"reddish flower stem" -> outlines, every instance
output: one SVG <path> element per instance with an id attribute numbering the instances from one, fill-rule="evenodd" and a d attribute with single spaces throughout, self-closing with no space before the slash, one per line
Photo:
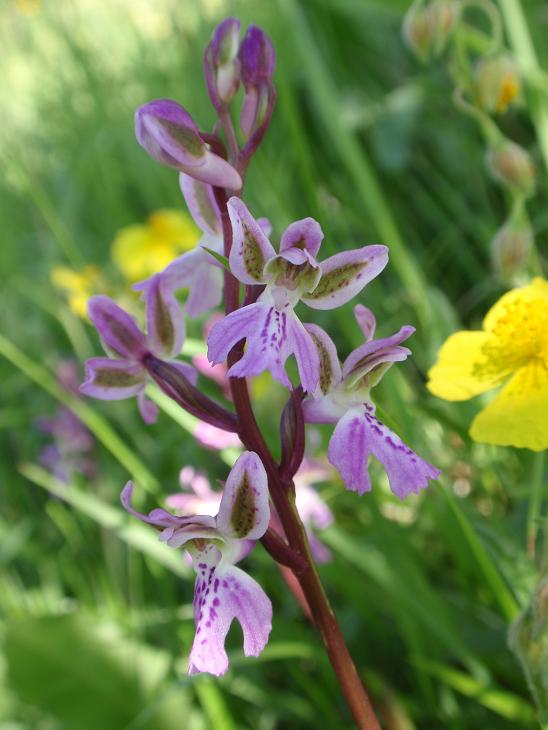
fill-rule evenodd
<path id="1" fill-rule="evenodd" d="M 345 642 L 344 638 L 321 582 L 311 553 L 307 536 L 295 505 L 293 482 L 282 477 L 265 441 L 255 418 L 245 378 L 230 378 L 230 384 L 239 424 L 239 435 L 246 448 L 257 453 L 264 465 L 267 473 L 271 498 L 284 530 L 289 546 L 301 557 L 301 568 L 295 575 L 309 607 L 313 622 L 320 634 L 343 693 L 359 730 L 382 730 Z M 232 243 L 232 230 L 226 204 L 226 195 L 222 189 L 214 188 L 221 215 L 225 256 L 229 255 Z M 227 314 L 239 307 L 239 284 L 230 272 L 225 271 L 225 301 Z M 229 366 L 241 358 L 243 350 L 243 342 L 233 349 L 228 358 Z"/>

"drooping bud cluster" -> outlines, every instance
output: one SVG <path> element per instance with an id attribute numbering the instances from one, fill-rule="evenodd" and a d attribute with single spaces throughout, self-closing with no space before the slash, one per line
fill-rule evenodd
<path id="1" fill-rule="evenodd" d="M 525 221 L 524 201 L 534 194 L 536 179 L 535 167 L 530 155 L 524 148 L 507 138 L 499 129 L 493 117 L 503 115 L 520 100 L 522 81 L 517 62 L 510 53 L 502 48 L 501 21 L 499 10 L 491 0 L 476 4 L 478 9 L 484 12 L 491 27 L 492 37 L 486 51 L 478 56 L 477 45 L 472 44 L 469 26 L 461 22 L 468 4 L 443 0 L 415 0 L 406 14 L 403 25 L 403 35 L 407 44 L 423 62 L 437 57 L 446 46 L 453 45 L 454 51 L 449 68 L 455 83 L 454 99 L 460 109 L 474 118 L 478 123 L 487 143 L 486 166 L 490 176 L 507 190 L 508 220 L 492 239 L 491 248 L 494 272 L 509 283 L 526 271 L 533 258 L 528 255 L 534 244 L 532 229 Z"/>
<path id="2" fill-rule="evenodd" d="M 459 10 L 459 3 L 454 0 L 432 0 L 426 3 L 422 0 L 415 0 L 405 15 L 403 26 L 403 36 L 407 44 L 422 62 L 435 58 L 442 54 L 448 43 L 458 18 Z"/>

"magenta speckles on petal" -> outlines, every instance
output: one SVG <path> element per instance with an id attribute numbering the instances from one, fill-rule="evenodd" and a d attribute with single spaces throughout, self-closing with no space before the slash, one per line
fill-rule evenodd
<path id="1" fill-rule="evenodd" d="M 386 471 L 392 492 L 402 499 L 427 487 L 429 480 L 438 478 L 440 471 L 422 459 L 401 441 L 399 437 L 391 431 L 375 417 L 372 407 L 361 406 L 350 409 L 338 422 L 329 445 L 329 460 L 339 472 L 348 489 L 362 494 L 372 489 L 367 466 L 368 458 L 371 454 L 382 463 Z"/>

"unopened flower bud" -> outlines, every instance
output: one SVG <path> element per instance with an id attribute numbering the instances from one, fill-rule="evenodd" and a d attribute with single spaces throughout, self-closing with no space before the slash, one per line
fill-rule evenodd
<path id="1" fill-rule="evenodd" d="M 241 76 L 245 91 L 240 122 L 243 133 L 247 138 L 262 125 L 268 114 L 273 102 L 273 93 L 272 80 L 275 64 L 275 54 L 271 40 L 261 29 L 255 26 L 250 26 L 247 31 L 239 50 L 239 57 L 241 68 Z"/>
<path id="2" fill-rule="evenodd" d="M 240 62 L 238 58 L 240 23 L 237 18 L 227 18 L 218 25 L 214 32 L 209 48 L 210 52 L 211 71 L 214 81 L 216 94 L 220 103 L 229 104 L 237 92 L 240 81 Z"/>
<path id="3" fill-rule="evenodd" d="M 514 275 L 525 268 L 533 242 L 533 231 L 527 223 L 512 221 L 508 221 L 496 234 L 491 243 L 491 252 L 493 264 L 496 271 L 504 280 L 511 280 Z"/>
<path id="4" fill-rule="evenodd" d="M 502 184 L 526 196 L 530 196 L 534 192 L 535 182 L 535 169 L 529 153 L 521 146 L 505 138 L 501 143 L 496 144 L 488 150 L 486 158 L 487 167 L 492 177 Z"/>
<path id="5" fill-rule="evenodd" d="M 481 108 L 487 112 L 500 114 L 505 113 L 509 106 L 517 99 L 521 89 L 521 78 L 515 61 L 507 54 L 500 55 L 481 59 L 476 66 L 475 75 L 475 84 L 477 101 Z"/>
<path id="6" fill-rule="evenodd" d="M 200 136 L 198 128 L 189 113 L 176 102 L 168 99 L 160 99 L 149 102 L 137 110 L 135 120 L 136 137 L 141 146 L 158 162 L 175 168 L 198 180 L 217 186 L 237 190 L 241 188 L 242 182 L 239 174 L 227 161 L 211 152 Z"/>
<path id="7" fill-rule="evenodd" d="M 433 0 L 425 5 L 422 0 L 418 0 L 411 5 L 405 16 L 403 27 L 403 36 L 406 43 L 415 54 L 423 61 L 439 56 L 445 48 L 453 30 L 458 16 L 458 3 L 453 0 Z"/>

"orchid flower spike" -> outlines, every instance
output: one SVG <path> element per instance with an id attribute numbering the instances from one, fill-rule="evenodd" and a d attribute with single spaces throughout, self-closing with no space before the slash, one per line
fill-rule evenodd
<path id="1" fill-rule="evenodd" d="M 102 295 L 92 297 L 88 304 L 89 317 L 99 334 L 108 357 L 98 357 L 86 360 L 86 379 L 79 389 L 83 394 L 102 400 L 119 400 L 137 396 L 139 410 L 144 421 L 148 424 L 156 422 L 158 407 L 145 397 L 148 376 L 144 361 L 149 354 L 161 358 L 171 358 L 180 353 L 185 337 L 184 321 L 178 304 L 174 296 L 165 290 L 160 276 L 154 275 L 147 294 L 146 318 L 148 331 L 146 335 L 141 331 L 133 318 L 106 296 Z M 193 367 L 180 361 L 170 361 L 191 383 L 196 384 L 197 374 Z"/>
<path id="2" fill-rule="evenodd" d="M 307 423 L 337 423 L 329 443 L 328 460 L 339 472 L 347 488 L 362 494 L 371 490 L 371 483 L 368 471 L 368 458 L 371 454 L 382 463 L 386 471 L 392 491 L 401 499 L 428 486 L 428 480 L 439 477 L 440 471 L 422 459 L 407 446 L 375 416 L 375 407 L 371 400 L 370 392 L 394 362 L 405 360 L 412 352 L 400 344 L 415 332 L 412 326 L 403 326 L 398 333 L 383 339 L 371 339 L 375 329 L 375 319 L 371 312 L 360 304 L 355 307 L 355 317 L 364 334 L 366 342 L 347 357 L 341 369 L 334 343 L 319 326 L 311 324 L 305 326 L 320 354 L 321 368 L 320 384 L 312 397 L 307 397 L 303 403 L 303 413 Z"/>
<path id="3" fill-rule="evenodd" d="M 213 517 L 206 515 L 178 517 L 162 509 L 155 509 L 147 515 L 136 512 L 131 506 L 132 483 L 128 482 L 121 495 L 122 503 L 126 510 L 141 520 L 161 530 L 160 540 L 175 548 L 184 546 L 191 556 L 196 574 L 193 603 L 196 632 L 189 659 L 189 674 L 205 672 L 220 676 L 228 670 L 228 659 L 224 645 L 232 621 L 236 619 L 242 626 L 245 656 L 258 656 L 265 647 L 271 630 L 272 614 L 271 602 L 258 583 L 234 564 L 249 552 L 249 547 L 265 533 L 270 517 L 266 471 L 255 452 L 244 452 L 237 460 L 228 476 L 217 515 Z"/>
<path id="4" fill-rule="evenodd" d="M 161 273 L 163 288 L 171 294 L 185 287 L 189 292 L 185 305 L 185 311 L 189 317 L 195 318 L 220 305 L 223 291 L 223 271 L 221 265 L 208 251 L 223 254 L 223 239 L 220 213 L 211 186 L 197 180 L 182 172 L 179 179 L 180 187 L 190 213 L 203 235 L 194 249 L 174 259 Z M 154 281 L 153 277 L 135 285 L 134 289 L 141 291 L 146 302 L 148 296 L 148 291 Z M 271 227 L 267 219 L 262 218 L 258 222 L 265 234 L 269 235 Z"/>
<path id="5" fill-rule="evenodd" d="M 234 311 L 213 327 L 208 340 L 208 358 L 214 364 L 224 361 L 235 344 L 246 337 L 247 347 L 244 356 L 229 369 L 228 375 L 234 377 L 256 376 L 268 369 L 276 380 L 291 388 L 291 384 L 285 370 L 285 362 L 291 354 L 295 355 L 303 389 L 311 394 L 317 389 L 320 372 L 320 357 L 312 336 L 305 328 L 293 310 L 300 300 L 314 309 L 332 309 L 343 305 L 362 290 L 364 286 L 382 271 L 388 260 L 388 248 L 382 245 L 373 245 L 337 254 L 320 263 L 315 259 L 324 236 L 320 226 L 312 217 L 291 223 L 282 236 L 278 255 L 260 226 L 240 199 L 233 197 L 227 203 L 233 231 L 233 242 L 229 260 L 231 271 L 238 280 L 247 285 L 266 284 L 266 288 L 256 302 Z"/>
<path id="6" fill-rule="evenodd" d="M 158 99 L 147 103 L 137 109 L 135 117 L 135 131 L 138 142 L 156 161 L 184 172 L 196 179 L 213 185 L 237 191 L 242 187 L 242 181 L 238 172 L 227 161 L 210 151 L 208 147 L 201 137 L 197 126 L 188 112 L 175 101 L 167 99 Z"/>

